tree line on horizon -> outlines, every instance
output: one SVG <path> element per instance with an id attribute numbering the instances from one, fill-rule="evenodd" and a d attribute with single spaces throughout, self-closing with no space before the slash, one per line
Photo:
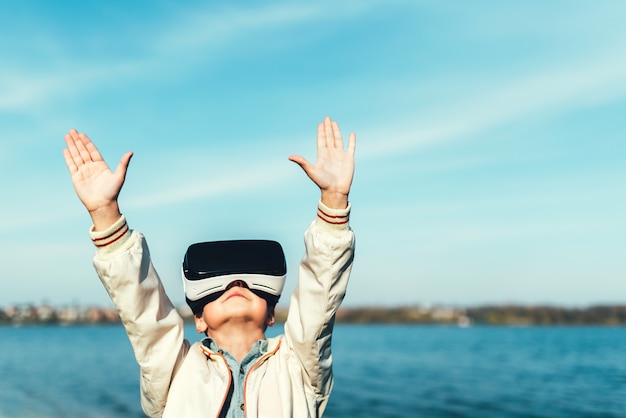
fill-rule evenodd
<path id="1" fill-rule="evenodd" d="M 483 306 L 468 308 L 454 308 L 438 307 L 432 308 L 410 307 L 400 307 L 394 308 L 376 307 L 346 308 L 340 309 L 336 316 L 336 323 L 369 324 L 448 324 L 465 326 L 470 325 L 509 325 L 513 326 L 536 325 L 626 325 L 626 305 L 617 305 L 595 306 L 584 308 L 572 308 L 549 306 L 498 305 L 500 306 Z M 286 316 L 286 311 L 277 311 L 277 320 L 284 320 Z"/>
<path id="2" fill-rule="evenodd" d="M 626 325 L 626 305 L 602 305 L 583 308 L 571 308 L 552 306 L 493 305 L 464 308 L 439 306 L 435 307 L 345 307 L 338 311 L 335 319 L 336 323 L 356 324 L 438 324 L 468 326 L 473 325 L 507 325 L 511 326 L 550 325 L 590 325 L 621 326 Z M 42 324 L 46 325 L 69 324 L 119 324 L 119 317 L 113 308 L 66 308 L 58 309 L 28 305 L 17 308 L 6 309 L 0 308 L 0 325 Z M 276 321 L 280 323 L 286 320 L 287 308 L 276 308 Z M 192 321 L 191 311 L 185 307 L 180 307 L 179 312 L 188 323 Z"/>

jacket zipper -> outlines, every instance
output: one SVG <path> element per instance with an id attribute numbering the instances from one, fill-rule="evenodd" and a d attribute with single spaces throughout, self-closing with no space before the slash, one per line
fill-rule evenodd
<path id="1" fill-rule="evenodd" d="M 262 363 L 268 358 L 274 355 L 278 350 L 282 342 L 279 340 L 277 345 L 273 351 L 265 354 L 256 361 L 249 370 L 245 377 L 244 382 L 243 394 L 244 402 L 244 418 L 247 417 L 247 381 L 250 374 Z"/>
<path id="2" fill-rule="evenodd" d="M 210 361 L 213 356 L 220 357 L 224 363 L 225 366 L 228 371 L 228 384 L 225 392 L 220 406 L 218 410 L 216 418 L 219 418 L 221 414 L 223 408 L 231 386 L 232 384 L 232 375 L 230 371 L 230 367 L 228 365 L 227 361 L 224 356 L 218 353 L 214 353 L 210 351 L 201 345 L 200 347 L 202 352 L 207 356 Z M 245 402 L 245 390 L 244 392 L 244 404 Z M 245 415 L 245 410 L 244 413 Z"/>

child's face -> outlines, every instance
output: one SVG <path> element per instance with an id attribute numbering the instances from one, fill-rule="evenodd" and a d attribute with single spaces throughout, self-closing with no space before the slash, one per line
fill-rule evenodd
<path id="1" fill-rule="evenodd" d="M 196 327 L 199 333 L 207 333 L 210 335 L 212 331 L 217 330 L 226 325 L 230 326 L 240 324 L 249 327 L 258 328 L 263 333 L 267 326 L 272 326 L 274 323 L 274 309 L 268 309 L 267 301 L 256 294 L 246 287 L 242 286 L 232 286 L 227 290 L 217 299 L 205 305 L 201 317 L 195 317 Z"/>

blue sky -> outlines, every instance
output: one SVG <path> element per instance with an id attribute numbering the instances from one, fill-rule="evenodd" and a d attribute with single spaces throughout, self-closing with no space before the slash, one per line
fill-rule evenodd
<path id="1" fill-rule="evenodd" d="M 352 226 L 357 235 L 357 255 L 345 306 L 380 305 L 517 303 L 580 306 L 602 303 L 626 303 L 626 34 L 624 1 L 437 2 L 427 1 L 209 2 L 205 1 L 53 2 L 27 0 L 5 4 L 0 19 L 0 187 L 3 192 L 0 210 L 0 305 L 32 302 L 110 304 L 90 264 L 94 251 L 87 235 L 90 219 L 75 195 L 62 157 L 63 135 L 73 127 L 90 135 L 112 167 L 128 149 L 135 153 L 119 203 L 131 226 L 147 235 L 154 263 L 173 302 L 183 304 L 180 264 L 186 247 L 193 242 L 222 239 L 269 238 L 284 244 L 290 273 L 285 291 L 290 294 L 303 247 L 302 234 L 314 216 L 319 192 L 287 155 L 298 153 L 314 161 L 316 124 L 327 114 L 338 121 L 346 137 L 351 130 L 357 133 L 357 161 L 352 193 Z"/>

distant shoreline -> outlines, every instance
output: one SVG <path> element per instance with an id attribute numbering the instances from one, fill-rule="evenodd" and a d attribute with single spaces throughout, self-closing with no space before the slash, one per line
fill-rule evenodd
<path id="1" fill-rule="evenodd" d="M 583 326 L 626 326 L 626 305 L 601 305 L 584 308 L 569 308 L 553 306 L 497 305 L 486 305 L 477 307 L 465 308 L 440 306 L 430 307 L 411 306 L 401 307 L 353 307 L 339 309 L 335 319 L 335 323 L 356 324 L 441 324 L 465 327 L 475 325 L 542 326 L 574 325 Z M 120 320 L 116 311 L 111 308 L 77 306 L 57 308 L 46 305 L 39 306 L 31 305 L 19 305 L 21 306 L 0 307 L 0 326 L 45 325 L 63 326 L 120 324 Z M 192 322 L 192 314 L 185 305 L 177 309 L 186 322 Z M 276 322 L 285 322 L 288 309 L 280 308 L 276 310 Z"/>

